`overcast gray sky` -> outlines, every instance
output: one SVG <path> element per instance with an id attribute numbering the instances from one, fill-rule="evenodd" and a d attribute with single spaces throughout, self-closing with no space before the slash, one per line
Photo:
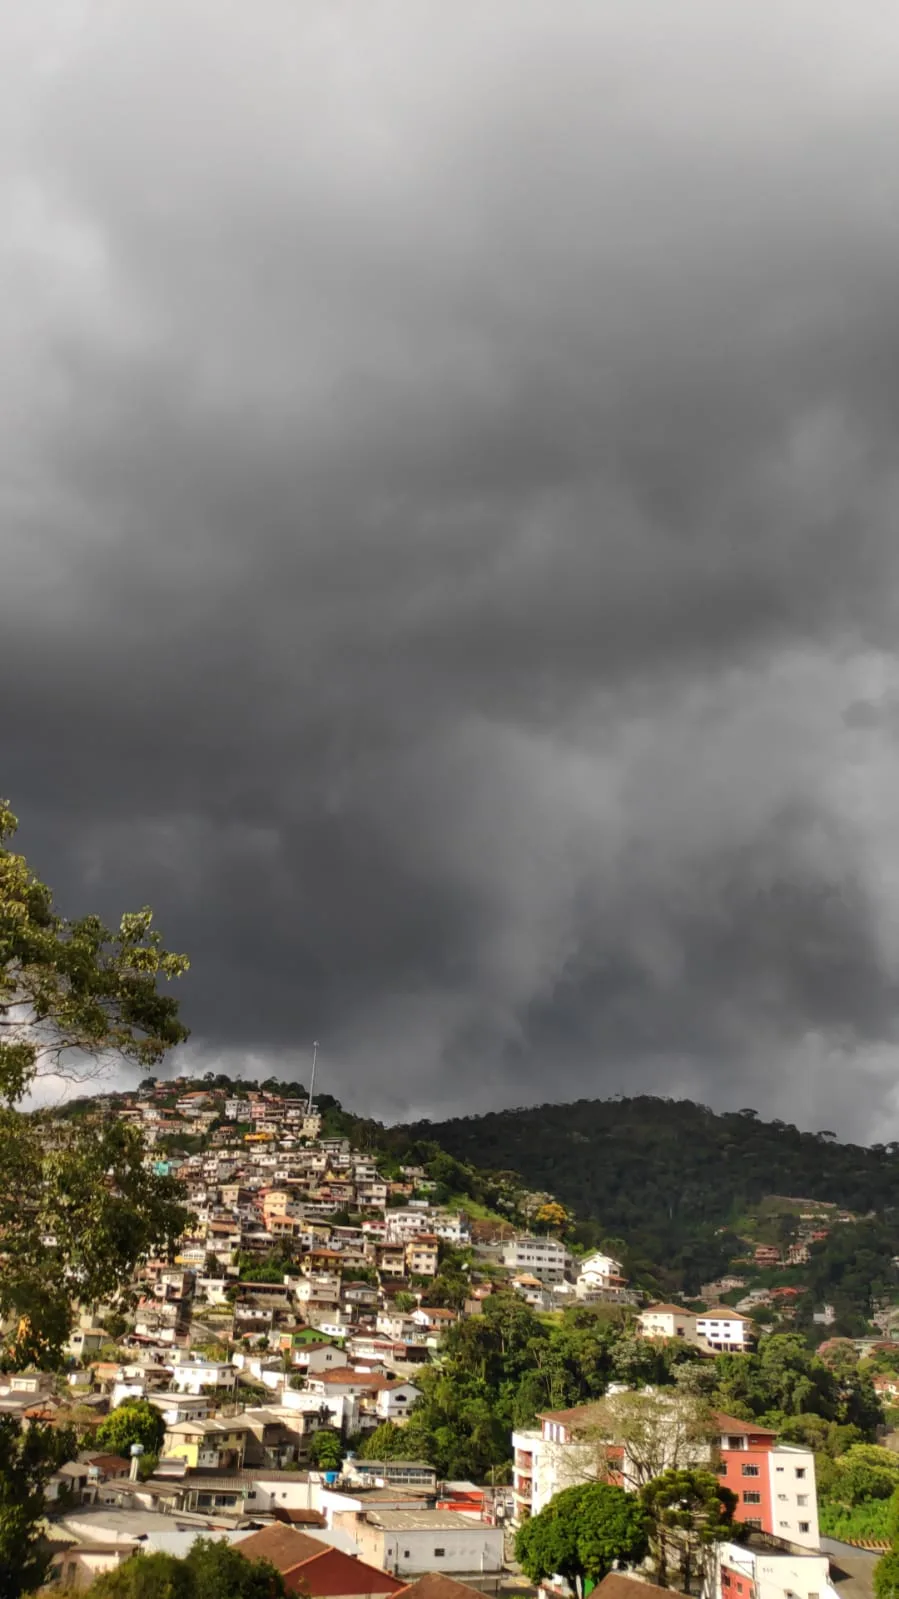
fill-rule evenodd
<path id="1" fill-rule="evenodd" d="M 355 1107 L 394 1117 L 650 1088 L 877 1138 L 899 1135 L 899 657 L 899 199 L 899 11 L 867 0 L 670 0 L 439 0 L 128 0 L 29 0 L 0 19 L 0 670 L 3 692 L 0 781 L 23 820 L 21 842 L 71 911 L 154 905 L 170 943 L 192 954 L 182 999 L 193 1037 L 182 1063 L 303 1076 L 312 1038 L 322 1041 L 322 1083 Z"/>

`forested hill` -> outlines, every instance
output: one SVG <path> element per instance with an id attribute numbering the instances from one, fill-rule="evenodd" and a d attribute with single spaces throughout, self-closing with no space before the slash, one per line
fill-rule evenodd
<path id="1" fill-rule="evenodd" d="M 424 1122 L 392 1130 L 394 1138 L 433 1143 L 460 1160 L 484 1169 L 518 1172 L 532 1188 L 549 1190 L 578 1217 L 597 1223 L 606 1234 L 620 1236 L 651 1258 L 662 1260 L 688 1242 L 738 1224 L 742 1213 L 766 1195 L 779 1194 L 829 1201 L 857 1213 L 899 1211 L 899 1143 L 868 1148 L 838 1142 L 830 1132 L 804 1133 L 782 1121 L 764 1122 L 751 1110 L 720 1114 L 693 1102 L 643 1096 L 545 1105 L 438 1122 Z"/>

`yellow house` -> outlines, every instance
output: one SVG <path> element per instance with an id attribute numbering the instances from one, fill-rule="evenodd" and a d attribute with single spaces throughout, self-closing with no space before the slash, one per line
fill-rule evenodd
<path id="1" fill-rule="evenodd" d="M 162 1449 L 162 1459 L 182 1460 L 187 1467 L 214 1469 L 239 1469 L 243 1462 L 248 1426 L 235 1419 L 210 1418 L 179 1422 L 167 1428 Z"/>

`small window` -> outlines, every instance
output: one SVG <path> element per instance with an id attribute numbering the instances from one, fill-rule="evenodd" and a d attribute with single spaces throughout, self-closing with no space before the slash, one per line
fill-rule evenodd
<path id="1" fill-rule="evenodd" d="M 795 1468 L 795 1475 L 797 1479 L 804 1479 L 806 1475 L 806 1468 Z"/>
<path id="2" fill-rule="evenodd" d="M 798 1525 L 800 1533 L 809 1533 L 810 1529 L 810 1525 L 808 1521 L 800 1521 Z"/>
<path id="3" fill-rule="evenodd" d="M 742 1448 L 742 1436 L 729 1435 L 728 1438 L 728 1448 L 734 1450 L 738 1450 Z"/>
<path id="4" fill-rule="evenodd" d="M 797 1495 L 797 1506 L 803 1508 L 807 1507 L 808 1503 L 808 1495 L 803 1494 L 801 1495 Z"/>
<path id="5" fill-rule="evenodd" d="M 759 1477 L 759 1468 L 757 1465 L 749 1464 L 743 1464 L 741 1468 L 741 1473 L 743 1477 Z"/>
<path id="6" fill-rule="evenodd" d="M 761 1494 L 756 1491 L 744 1491 L 742 1495 L 742 1500 L 744 1504 L 761 1504 Z"/>
<path id="7" fill-rule="evenodd" d="M 445 1547 L 435 1547 L 433 1553 L 435 1557 L 445 1557 Z"/>
<path id="8" fill-rule="evenodd" d="M 749 1527 L 760 1529 L 762 1524 L 761 1518 L 746 1518 L 744 1524 Z"/>

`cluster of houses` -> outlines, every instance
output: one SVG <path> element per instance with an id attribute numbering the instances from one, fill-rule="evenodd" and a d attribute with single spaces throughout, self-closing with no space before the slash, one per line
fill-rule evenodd
<path id="1" fill-rule="evenodd" d="M 511 1550 L 506 1531 L 545 1506 L 558 1490 L 589 1478 L 596 1446 L 591 1405 L 542 1415 L 536 1428 L 514 1433 L 512 1482 L 506 1487 L 440 1482 L 428 1462 L 345 1458 L 338 1473 L 315 1470 L 317 1433 L 331 1428 L 354 1440 L 388 1421 L 403 1426 L 420 1394 L 421 1366 L 436 1357 L 448 1328 L 461 1316 L 476 1316 L 499 1282 L 539 1309 L 602 1303 L 634 1306 L 636 1333 L 649 1340 L 683 1341 L 708 1356 L 752 1347 L 751 1309 L 718 1302 L 745 1280 L 730 1276 L 708 1286 L 707 1311 L 642 1302 L 615 1257 L 601 1250 L 577 1257 L 556 1237 L 468 1216 L 420 1167 L 406 1165 L 388 1179 L 373 1156 L 323 1132 L 322 1117 L 308 1097 L 162 1083 L 100 1105 L 140 1129 L 150 1170 L 180 1177 L 193 1220 L 171 1260 L 147 1260 L 137 1273 L 129 1326 L 108 1359 L 109 1332 L 86 1311 L 71 1338 L 68 1400 L 52 1377 L 33 1372 L 0 1380 L 0 1413 L 48 1421 L 73 1401 L 98 1420 L 127 1399 L 144 1399 L 162 1418 L 163 1443 L 149 1475 L 138 1460 L 87 1449 L 58 1473 L 51 1486 L 55 1573 L 64 1585 L 80 1587 L 144 1549 L 185 1553 L 196 1536 L 225 1537 L 251 1558 L 265 1555 L 281 1570 L 287 1590 L 313 1598 L 468 1599 L 473 1589 L 495 1592 Z M 721 1416 L 717 1435 L 702 1441 L 696 1460 L 712 1461 L 738 1495 L 738 1518 L 768 1543 L 765 1599 L 806 1591 L 828 1599 L 827 1560 L 819 1554 L 813 1457 L 731 1417 Z M 750 1540 L 723 1555 L 707 1599 L 747 1599 L 762 1592 Z M 446 1251 L 467 1250 L 468 1289 L 447 1306 L 433 1289 Z M 625 1444 L 604 1441 L 604 1469 L 613 1479 L 633 1487 L 636 1473 Z M 647 1584 L 616 1574 L 606 1599 L 646 1599 Z M 180 1138 L 195 1152 L 171 1152 Z"/>

